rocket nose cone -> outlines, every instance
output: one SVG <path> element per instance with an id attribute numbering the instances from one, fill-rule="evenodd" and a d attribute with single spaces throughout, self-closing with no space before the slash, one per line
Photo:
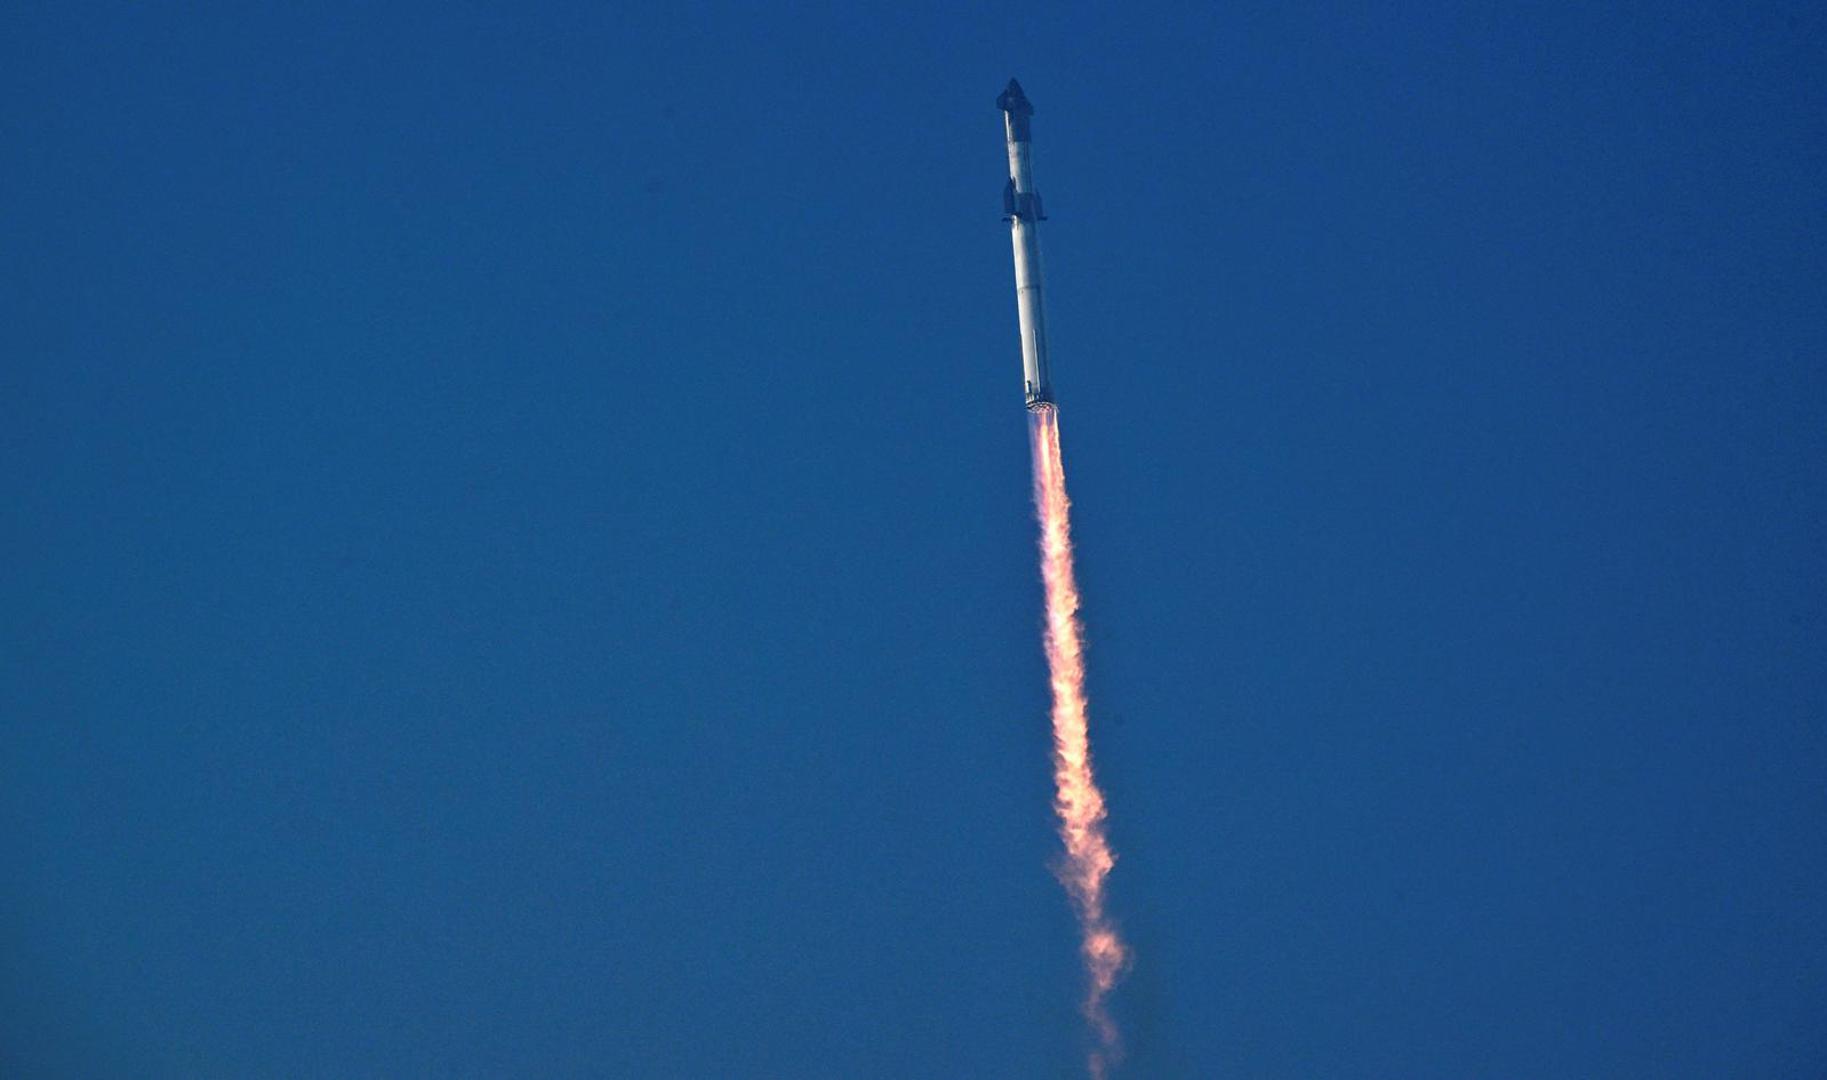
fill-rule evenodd
<path id="1" fill-rule="evenodd" d="M 1006 88 L 997 100 L 998 107 L 1004 111 L 1018 115 L 1031 115 L 1034 110 L 1017 80 L 1012 77 Z"/>

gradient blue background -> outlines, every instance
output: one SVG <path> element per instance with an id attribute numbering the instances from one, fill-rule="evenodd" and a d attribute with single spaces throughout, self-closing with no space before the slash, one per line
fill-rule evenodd
<path id="1" fill-rule="evenodd" d="M 313 7 L 172 14 L 161 5 L 23 4 L 0 16 L 0 634 L 0 1070 L 15 1077 L 1072 1077 L 1083 1059 L 1073 929 L 1055 881 L 1038 602 L 996 92 L 1015 73 L 1033 96 L 1058 387 L 1087 604 L 1095 746 L 1114 812 L 1113 906 L 1137 952 L 1117 1005 L 1136 1077 L 1813 1077 L 1827 1069 L 1827 747 L 1822 542 L 1827 509 L 1827 16 L 1810 4 L 1033 6 L 779 5 Z"/>

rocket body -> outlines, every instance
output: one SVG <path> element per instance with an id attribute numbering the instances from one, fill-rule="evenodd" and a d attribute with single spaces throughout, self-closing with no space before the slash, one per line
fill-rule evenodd
<path id="1" fill-rule="evenodd" d="M 1025 404 L 1030 411 L 1050 410 L 1054 403 L 1049 371 L 1038 225 L 1044 218 L 1040 196 L 1034 187 L 1029 117 L 1034 111 L 1018 83 L 1013 78 L 996 102 L 1003 112 L 1010 177 L 1004 191 L 1004 215 L 1011 228 L 1023 368 Z"/>

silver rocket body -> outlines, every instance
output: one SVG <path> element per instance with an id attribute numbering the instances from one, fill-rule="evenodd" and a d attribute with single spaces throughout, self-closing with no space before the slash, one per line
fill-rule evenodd
<path id="1" fill-rule="evenodd" d="M 1025 404 L 1030 411 L 1049 409 L 1054 405 L 1049 369 L 1038 223 L 1045 219 L 1039 195 L 1034 186 L 1029 118 L 1034 110 L 1017 82 L 1013 78 L 996 103 L 1003 111 L 1010 178 L 1004 190 L 1004 215 L 1011 228 L 1023 368 Z"/>

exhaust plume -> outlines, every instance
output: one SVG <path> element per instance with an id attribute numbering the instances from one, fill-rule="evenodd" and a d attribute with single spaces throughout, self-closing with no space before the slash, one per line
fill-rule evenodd
<path id="1" fill-rule="evenodd" d="M 1082 1008 L 1096 1041 L 1087 1065 L 1094 1080 L 1101 1080 L 1120 1056 L 1119 1036 L 1106 1002 L 1128 960 L 1127 948 L 1105 910 L 1104 882 L 1116 859 L 1104 833 L 1105 799 L 1096 784 L 1091 763 L 1077 592 L 1070 537 L 1069 514 L 1056 410 L 1049 404 L 1031 412 L 1031 443 L 1046 615 L 1045 648 L 1051 680 L 1054 748 L 1055 807 L 1065 852 L 1055 871 L 1070 897 L 1081 931 L 1081 951 L 1087 974 L 1086 996 Z"/>

